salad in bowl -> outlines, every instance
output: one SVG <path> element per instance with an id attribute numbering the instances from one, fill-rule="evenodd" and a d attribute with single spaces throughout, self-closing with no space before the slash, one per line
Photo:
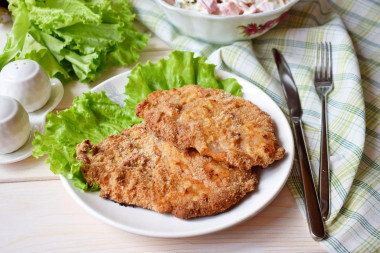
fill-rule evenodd
<path id="1" fill-rule="evenodd" d="M 271 11 L 285 5 L 285 4 L 291 0 L 166 0 L 166 2 L 174 6 L 184 9 L 196 11 L 207 14 L 216 15 L 223 15 L 227 16 L 259 13 L 267 11 Z"/>
<path id="2" fill-rule="evenodd" d="M 164 12 L 172 25 L 178 29 L 181 33 L 194 38 L 200 40 L 215 44 L 230 44 L 236 41 L 252 39 L 261 35 L 274 27 L 284 19 L 292 6 L 298 2 L 298 0 L 155 0 Z"/>

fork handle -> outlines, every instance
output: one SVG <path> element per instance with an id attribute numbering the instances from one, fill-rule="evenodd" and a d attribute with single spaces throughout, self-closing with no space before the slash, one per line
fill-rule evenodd
<path id="1" fill-rule="evenodd" d="M 303 185 L 305 204 L 306 211 L 306 215 L 308 223 L 311 236 L 315 240 L 322 240 L 325 236 L 325 231 L 317 195 L 314 184 L 311 168 L 308 157 L 302 126 L 302 122 L 300 118 L 293 119 L 292 120 L 293 123 L 295 139 L 297 147 L 298 159 L 299 167 L 301 171 L 301 176 Z"/>
<path id="2" fill-rule="evenodd" d="M 326 96 L 321 96 L 322 101 L 321 124 L 321 137 L 320 152 L 319 185 L 320 208 L 323 219 L 326 220 L 328 219 L 330 208 L 330 191 L 329 160 L 328 137 L 328 130 L 326 112 Z"/>

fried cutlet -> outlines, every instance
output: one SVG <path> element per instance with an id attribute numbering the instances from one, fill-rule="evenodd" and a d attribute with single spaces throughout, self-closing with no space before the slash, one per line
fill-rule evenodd
<path id="1" fill-rule="evenodd" d="M 224 162 L 229 165 L 248 170 L 255 166 L 266 167 L 284 156 L 284 148 L 279 145 L 274 132 L 274 125 L 269 115 L 251 102 L 217 89 L 208 89 L 195 85 L 189 85 L 181 88 L 176 88 L 166 91 L 160 90 L 152 93 L 136 107 L 136 114 L 145 120 L 147 127 L 157 135 L 172 143 L 181 149 L 194 148 L 202 155 L 210 156 L 216 160 Z"/>
<path id="2" fill-rule="evenodd" d="M 186 219 L 195 217 L 212 215 L 223 212 L 238 202 L 249 192 L 254 190 L 258 182 L 256 174 L 250 170 L 239 170 L 230 167 L 209 157 L 201 156 L 195 149 L 181 150 L 170 143 L 156 137 L 151 131 L 147 131 L 145 125 L 137 125 L 125 130 L 119 135 L 112 135 L 102 141 L 97 145 L 92 145 L 88 139 L 77 145 L 77 160 L 83 162 L 81 170 L 86 182 L 90 185 L 99 184 L 101 188 L 100 196 L 125 205 L 133 205 L 153 210 L 162 213 L 171 213 L 179 218 Z"/>

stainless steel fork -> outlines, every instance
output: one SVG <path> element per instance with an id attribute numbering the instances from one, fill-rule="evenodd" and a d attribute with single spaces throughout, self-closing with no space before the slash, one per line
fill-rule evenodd
<path id="1" fill-rule="evenodd" d="M 327 99 L 328 93 L 333 89 L 332 56 L 332 47 L 331 42 L 323 42 L 318 45 L 316 52 L 315 75 L 315 87 L 317 92 L 320 96 L 322 105 L 321 116 L 321 142 L 320 146 L 319 189 L 320 207 L 322 216 L 324 220 L 327 220 L 330 212 L 330 192 L 329 157 L 328 138 L 327 113 Z"/>

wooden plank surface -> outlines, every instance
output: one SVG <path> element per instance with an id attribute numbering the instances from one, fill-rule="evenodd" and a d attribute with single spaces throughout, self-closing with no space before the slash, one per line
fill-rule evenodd
<path id="1" fill-rule="evenodd" d="M 203 236 L 181 239 L 165 239 L 145 237 L 128 233 L 109 226 L 103 223 L 85 212 L 65 191 L 59 180 L 27 182 L 17 183 L 0 183 L 0 252 L 155 252 L 292 252 L 322 252 L 326 251 L 318 244 L 310 238 L 306 222 L 302 219 L 295 202 L 286 187 L 271 204 L 256 216 L 240 224 L 219 232 Z"/>

